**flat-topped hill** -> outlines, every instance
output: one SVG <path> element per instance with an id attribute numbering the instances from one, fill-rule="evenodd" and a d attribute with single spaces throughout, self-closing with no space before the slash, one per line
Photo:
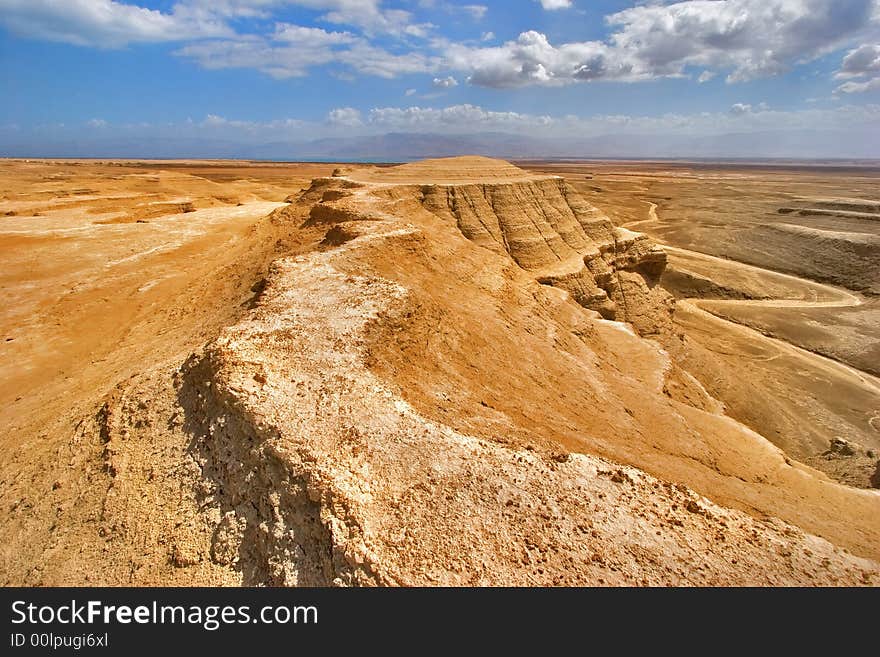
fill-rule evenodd
<path id="1" fill-rule="evenodd" d="M 349 179 L 366 182 L 409 184 L 443 184 L 492 183 L 517 182 L 545 179 L 549 176 L 533 174 L 503 160 L 477 156 L 456 157 L 424 160 L 393 167 L 360 169 L 347 175 Z"/>

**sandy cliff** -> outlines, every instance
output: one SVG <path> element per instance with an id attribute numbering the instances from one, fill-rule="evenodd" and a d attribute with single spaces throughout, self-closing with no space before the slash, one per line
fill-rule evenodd
<path id="1" fill-rule="evenodd" d="M 609 218 L 590 205 L 562 177 L 530 175 L 515 166 L 486 158 L 466 157 L 421 162 L 383 170 L 353 172 L 343 180 L 318 179 L 300 201 L 314 203 L 309 214 L 314 222 L 340 223 L 361 216 L 365 209 L 351 206 L 358 184 L 374 186 L 373 196 L 390 200 L 397 209 L 416 200 L 423 208 L 457 228 L 464 237 L 489 250 L 510 258 L 539 282 L 566 290 L 578 304 L 599 312 L 605 318 L 631 322 L 640 332 L 649 334 L 670 330 L 671 297 L 657 285 L 666 263 L 666 253 L 643 235 L 613 225 Z"/>

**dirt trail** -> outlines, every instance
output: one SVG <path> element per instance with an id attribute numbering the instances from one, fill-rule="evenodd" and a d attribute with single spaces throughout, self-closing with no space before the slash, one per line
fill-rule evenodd
<path id="1" fill-rule="evenodd" d="M 794 457 L 803 460 L 840 480 L 850 483 L 850 473 L 837 472 L 844 462 L 828 461 L 822 454 L 828 445 L 814 436 L 801 443 L 786 435 L 791 429 L 782 418 L 788 411 L 797 414 L 808 411 L 805 407 L 795 413 L 789 404 L 797 407 L 810 399 L 815 399 L 813 420 L 834 436 L 845 437 L 869 449 L 876 448 L 876 423 L 870 410 L 880 408 L 880 378 L 834 357 L 800 346 L 781 334 L 767 332 L 734 314 L 734 308 L 795 310 L 822 308 L 855 308 L 866 304 L 862 297 L 845 289 L 729 259 L 664 244 L 663 248 L 673 257 L 678 257 L 677 268 L 682 274 L 713 279 L 718 275 L 735 289 L 741 283 L 752 293 L 759 292 L 772 298 L 718 299 L 687 295 L 686 289 L 677 304 L 677 321 L 704 344 L 716 358 L 733 349 L 741 353 L 741 364 L 733 364 L 734 377 L 749 376 L 757 387 L 759 381 L 775 379 L 781 391 L 792 384 L 798 387 L 780 396 L 781 405 L 775 406 L 762 401 L 758 410 L 737 392 L 728 391 L 732 396 L 728 400 L 725 385 L 711 386 L 724 400 L 733 416 L 767 435 L 776 435 L 775 441 Z M 626 224 L 631 228 L 636 224 L 661 223 L 656 204 L 649 202 L 649 218 Z M 745 362 L 757 363 L 768 369 L 761 375 Z M 871 458 L 859 457 L 868 465 L 860 464 L 870 470 Z M 790 379 L 791 372 L 800 372 L 799 380 Z M 709 379 L 717 379 L 720 373 L 716 371 Z"/>
<path id="2" fill-rule="evenodd" d="M 727 307 L 747 307 L 796 309 L 801 308 L 850 308 L 864 305 L 863 299 L 845 290 L 742 263 L 676 247 L 664 245 L 666 251 L 718 261 L 757 273 L 761 272 L 787 278 L 794 281 L 822 288 L 830 295 L 837 295 L 837 299 L 827 300 L 781 299 L 711 299 L 689 298 L 678 302 L 680 306 L 685 305 L 701 312 L 719 322 L 737 326 L 739 330 L 756 340 L 765 340 L 792 354 L 806 359 L 815 364 L 820 364 L 832 374 L 836 373 L 854 377 L 867 387 L 880 395 L 880 378 L 834 359 L 798 346 L 778 337 L 768 335 L 730 317 L 712 311 Z"/>
<path id="3" fill-rule="evenodd" d="M 798 347 L 784 340 L 766 335 L 748 326 L 715 314 L 709 309 L 704 309 L 696 298 L 683 301 L 678 301 L 679 308 L 699 313 L 704 317 L 720 324 L 726 325 L 728 329 L 740 332 L 753 340 L 763 340 L 773 344 L 777 348 L 796 357 L 805 359 L 813 366 L 826 371 L 829 375 L 842 377 L 857 381 L 862 386 L 873 393 L 880 394 L 880 379 L 831 358 Z M 726 300 L 718 303 L 741 304 L 753 305 L 760 302 L 743 302 L 736 300 Z M 818 302 L 805 304 L 808 306 L 823 305 Z M 772 360 L 780 357 L 776 355 L 766 360 Z"/>
<path id="4" fill-rule="evenodd" d="M 664 244 L 663 248 L 668 252 L 720 263 L 759 275 L 770 275 L 809 287 L 812 295 L 817 288 L 829 296 L 828 300 L 775 298 L 771 299 L 713 299 L 689 298 L 678 302 L 700 310 L 726 324 L 735 325 L 753 334 L 754 339 L 771 341 L 803 357 L 835 367 L 848 374 L 856 376 L 868 387 L 880 393 L 880 379 L 836 360 L 807 350 L 780 339 L 768 336 L 748 326 L 712 312 L 713 307 L 717 308 L 725 306 L 743 306 L 773 308 L 837 308 L 862 306 L 864 302 L 862 298 L 844 289 L 725 258 Z M 625 225 L 630 229 L 639 224 L 661 221 L 657 213 L 657 204 L 649 202 L 649 218 Z"/>
<path id="5" fill-rule="evenodd" d="M 624 223 L 622 226 L 631 230 L 640 225 L 655 222 L 659 222 L 660 220 L 656 212 L 658 205 L 650 201 L 646 201 L 649 205 L 649 214 L 648 218 L 640 220 Z M 648 190 L 642 190 L 646 192 Z"/>
<path id="6" fill-rule="evenodd" d="M 790 308 L 805 307 L 853 307 L 864 305 L 862 298 L 844 289 L 748 264 L 733 260 L 664 244 L 663 248 L 668 252 L 685 255 L 705 260 L 719 262 L 760 275 L 772 275 L 777 278 L 783 278 L 798 284 L 809 285 L 811 289 L 807 292 L 816 297 L 815 290 L 819 289 L 832 298 L 823 300 L 816 299 L 792 298 L 711 300 L 712 303 L 723 304 L 733 303 L 741 305 Z M 705 302 L 708 300 L 699 300 Z"/>

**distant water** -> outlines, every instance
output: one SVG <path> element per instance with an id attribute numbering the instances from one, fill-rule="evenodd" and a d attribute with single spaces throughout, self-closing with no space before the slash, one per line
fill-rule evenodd
<path id="1" fill-rule="evenodd" d="M 249 161 L 258 162 L 291 163 L 343 163 L 366 164 L 385 164 L 391 162 L 397 163 L 412 162 L 425 158 L 407 157 L 403 157 L 392 159 L 360 158 L 353 158 L 339 157 L 335 158 L 321 157 L 306 157 L 308 156 L 294 159 L 264 158 L 241 158 Z"/>

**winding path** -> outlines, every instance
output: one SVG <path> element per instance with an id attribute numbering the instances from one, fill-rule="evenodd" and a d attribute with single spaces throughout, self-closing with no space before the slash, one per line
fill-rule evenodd
<path id="1" fill-rule="evenodd" d="M 677 301 L 686 309 L 719 323 L 727 328 L 747 335 L 754 339 L 768 341 L 783 352 L 807 360 L 816 367 L 849 378 L 853 378 L 875 393 L 880 394 L 880 378 L 831 358 L 795 345 L 785 340 L 767 335 L 747 325 L 712 312 L 712 307 L 729 306 L 741 306 L 772 308 L 814 308 L 818 307 L 839 308 L 861 306 L 864 302 L 860 297 L 844 289 L 745 263 L 665 244 L 660 244 L 666 251 L 722 263 L 726 266 L 750 271 L 757 274 L 787 279 L 793 282 L 810 287 L 812 291 L 819 290 L 830 298 L 826 300 L 812 299 L 712 300 L 689 298 Z M 647 201 L 649 205 L 649 218 L 626 224 L 626 228 L 631 229 L 635 226 L 652 222 L 662 222 L 657 213 L 657 204 Z"/>
<path id="2" fill-rule="evenodd" d="M 668 252 L 697 257 L 706 260 L 716 261 L 728 266 L 750 271 L 760 275 L 771 275 L 777 278 L 783 278 L 799 284 L 809 285 L 815 297 L 815 290 L 820 290 L 830 298 L 826 300 L 812 299 L 791 299 L 787 298 L 767 299 L 727 299 L 697 300 L 709 302 L 716 305 L 732 304 L 765 307 L 795 308 L 812 307 L 853 307 L 863 305 L 863 300 L 858 296 L 844 289 L 744 263 L 734 260 L 663 244 L 663 248 Z"/>

